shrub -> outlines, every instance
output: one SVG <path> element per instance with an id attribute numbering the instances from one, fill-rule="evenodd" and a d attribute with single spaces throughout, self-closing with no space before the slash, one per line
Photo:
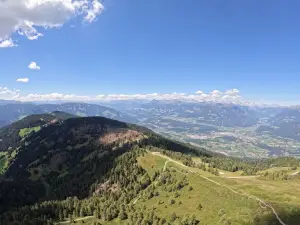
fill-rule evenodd
<path id="1" fill-rule="evenodd" d="M 174 199 L 170 199 L 169 202 L 170 206 L 171 205 L 175 204 L 175 200 Z"/>

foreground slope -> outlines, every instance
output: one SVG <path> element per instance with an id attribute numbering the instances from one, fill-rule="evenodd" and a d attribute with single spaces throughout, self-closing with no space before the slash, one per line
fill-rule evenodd
<path id="1" fill-rule="evenodd" d="M 153 191 L 160 194 L 149 199 L 147 194 L 151 190 L 149 186 L 135 204 L 140 206 L 155 207 L 158 215 L 164 215 L 174 213 L 178 216 L 184 216 L 185 212 L 193 213 L 206 224 L 298 224 L 300 217 L 300 212 L 299 208 L 300 202 L 300 194 L 294 191 L 300 189 L 300 180 L 296 177 L 286 180 L 265 180 L 260 176 L 252 177 L 225 177 L 217 176 L 197 168 L 193 167 L 189 167 L 180 162 L 158 152 L 150 152 L 138 159 L 140 165 L 148 171 L 148 173 L 153 173 L 158 167 L 164 171 L 157 181 Z M 174 184 L 161 182 L 163 176 L 167 177 L 171 175 L 182 179 L 186 179 L 190 185 L 177 192 L 170 191 Z"/>
<path id="2" fill-rule="evenodd" d="M 94 224 L 219 224 L 281 224 L 268 205 L 270 203 L 285 224 L 294 224 L 299 218 L 299 196 L 292 197 L 287 193 L 292 189 L 284 188 L 285 181 L 296 190 L 299 186 L 298 176 L 293 176 L 300 162 L 292 158 L 281 158 L 257 162 L 225 157 L 166 139 L 143 127 L 101 117 L 81 117 L 61 120 L 42 126 L 40 130 L 24 137 L 16 149 L 14 158 L 0 180 L 0 224 L 69 224 L 73 221 L 77 223 Z M 276 165 L 291 169 L 288 174 L 272 176 L 271 168 Z M 236 172 L 240 176 L 249 174 L 249 178 L 237 180 L 229 180 L 225 175 L 235 176 Z M 256 188 L 251 189 L 252 181 L 254 185 L 272 188 L 272 191 L 262 189 L 260 194 L 255 192 Z M 250 196 L 256 196 L 264 200 L 261 203 Z M 282 192 L 284 198 L 277 197 Z M 263 176 L 256 178 L 262 172 Z"/>

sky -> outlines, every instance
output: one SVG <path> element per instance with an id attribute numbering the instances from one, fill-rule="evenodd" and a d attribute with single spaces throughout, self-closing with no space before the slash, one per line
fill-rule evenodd
<path id="1" fill-rule="evenodd" d="M 155 0 L 149 1 L 131 0 L 10 0 L 0 2 L 0 99 L 13 99 L 25 101 L 54 100 L 84 100 L 88 101 L 118 99 L 184 99 L 231 101 L 236 102 L 253 101 L 259 103 L 300 104 L 300 16 L 299 12 L 300 2 L 295 0 L 253 0 L 249 1 L 231 0 L 192 0 L 188 1 L 166 0 Z"/>

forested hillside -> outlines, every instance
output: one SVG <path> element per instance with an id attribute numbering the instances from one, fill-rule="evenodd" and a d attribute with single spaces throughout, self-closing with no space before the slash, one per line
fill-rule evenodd
<path id="1" fill-rule="evenodd" d="M 51 123 L 57 123 L 69 118 L 76 117 L 76 116 L 67 113 L 61 112 L 52 112 L 54 113 L 46 114 L 39 114 L 31 115 L 0 129 L 0 140 L 2 140 L 0 143 L 0 152 L 3 151 L 8 151 L 10 147 L 10 149 L 15 149 L 20 144 L 20 140 L 33 131 L 36 131 L 41 128 L 41 127 Z"/>

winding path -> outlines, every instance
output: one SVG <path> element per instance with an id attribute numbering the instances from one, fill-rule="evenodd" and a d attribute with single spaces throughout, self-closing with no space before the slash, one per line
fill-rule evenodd
<path id="1" fill-rule="evenodd" d="M 253 199 L 259 202 L 259 206 L 262 208 L 267 208 L 271 209 L 278 221 L 281 225 L 287 225 L 287 224 L 283 222 L 276 211 L 272 206 L 272 205 L 255 196 L 249 194 L 242 190 L 241 189 L 242 193 L 239 192 L 226 185 L 220 183 L 202 175 L 194 171 L 190 170 L 187 171 L 198 175 L 202 178 L 216 185 L 221 186 L 226 188 L 232 192 L 236 194 L 241 196 L 245 196 L 249 198 L 249 199 Z M 166 163 L 165 161 L 164 169 L 165 171 L 168 162 L 172 162 L 177 164 L 181 166 L 189 169 L 189 167 L 179 162 L 174 160 L 167 156 L 160 154 L 162 153 L 156 152 L 150 152 L 154 155 L 167 159 Z"/>
<path id="2" fill-rule="evenodd" d="M 95 216 L 85 216 L 87 217 L 77 218 L 79 219 L 74 219 L 75 223 L 77 221 L 80 221 L 86 219 L 92 218 Z M 66 224 L 72 222 L 69 220 L 67 221 L 59 222 L 59 224 Z"/>
<path id="3" fill-rule="evenodd" d="M 292 172 L 291 176 L 294 176 L 299 174 L 300 172 L 298 171 L 293 173 Z"/>

